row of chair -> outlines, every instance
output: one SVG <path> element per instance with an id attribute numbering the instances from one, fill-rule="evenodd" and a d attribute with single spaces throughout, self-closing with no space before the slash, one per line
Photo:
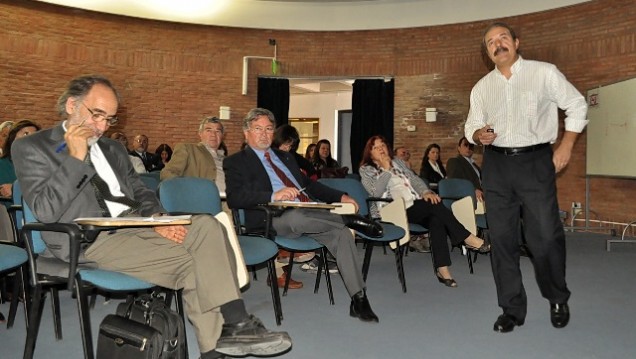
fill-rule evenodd
<path id="1" fill-rule="evenodd" d="M 23 206 L 26 225 L 21 228 L 21 237 L 27 250 L 23 253 L 28 258 L 30 291 L 26 296 L 29 304 L 27 331 L 27 341 L 25 347 L 25 359 L 33 356 L 46 292 L 51 294 L 57 338 L 62 338 L 57 291 L 65 287 L 77 294 L 85 358 L 93 358 L 93 353 L 88 297 L 97 288 L 102 293 L 136 293 L 151 290 L 156 286 L 121 273 L 77 266 L 77 256 L 81 243 L 90 239 L 84 229 L 74 224 L 38 224 L 27 206 Z M 327 249 L 309 237 L 291 239 L 276 235 L 269 228 L 258 236 L 247 234 L 240 224 L 241 214 L 237 209 L 234 214 L 239 243 L 247 266 L 267 265 L 276 322 L 280 325 L 283 316 L 274 267 L 274 260 L 280 247 L 292 252 L 316 251 L 321 259 L 314 292 L 318 291 L 322 271 L 327 268 Z M 203 213 L 215 215 L 222 211 L 220 195 L 214 183 L 207 180 L 194 178 L 176 178 L 156 184 L 161 202 L 168 211 L 178 213 Z M 402 213 L 402 222 L 398 225 L 383 222 L 384 234 L 383 238 L 371 238 L 358 234 L 366 246 L 363 268 L 363 275 L 366 281 L 374 244 L 389 244 L 394 249 L 399 280 L 405 293 L 406 284 L 402 260 L 409 237 L 407 233 L 423 233 L 427 229 L 405 222 L 406 216 L 403 201 L 394 201 L 385 215 Z M 47 259 L 37 257 L 44 251 L 45 245 L 38 233 L 43 230 L 64 232 L 68 235 L 72 250 L 71 263 L 47 263 Z M 360 204 L 360 214 L 368 215 L 369 198 L 360 182 L 353 179 L 321 179 L 324 184 L 348 193 Z M 328 270 L 324 270 L 327 284 L 330 303 L 335 303 Z M 13 266 L 0 266 L 0 274 L 14 269 L 20 271 L 24 262 L 19 262 Z M 22 199 L 18 182 L 13 188 L 17 203 Z M 177 291 L 177 308 L 183 316 L 180 293 Z M 293 256 L 290 256 L 290 267 L 293 267 Z M 18 281 L 23 275 L 19 273 L 15 277 Z M 400 222 L 400 216 L 390 222 Z M 155 182 L 146 184 L 150 187 L 155 186 Z M 18 252 L 23 251 L 19 248 L 12 247 Z M 283 294 L 287 293 L 287 282 Z M 11 311 L 15 314 L 13 303 Z M 261 209 L 267 212 L 267 206 Z M 44 273 L 52 271 L 54 275 Z M 47 266 L 47 271 L 41 270 Z"/>

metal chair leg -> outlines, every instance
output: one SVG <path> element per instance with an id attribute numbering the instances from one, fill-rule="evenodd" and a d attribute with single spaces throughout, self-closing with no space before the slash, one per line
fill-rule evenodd
<path id="1" fill-rule="evenodd" d="M 327 249 L 328 248 L 324 247 L 321 249 L 322 257 L 322 261 L 325 272 L 325 277 L 326 279 L 329 298 L 330 304 L 333 305 L 335 304 L 331 280 L 328 266 L 327 253 Z M 319 268 L 319 272 L 320 274 L 320 270 Z"/>
<path id="2" fill-rule="evenodd" d="M 369 242 L 366 242 L 365 256 L 363 262 L 362 272 L 363 276 L 363 280 L 366 282 L 370 264 L 370 262 L 373 250 L 373 244 Z"/>
<path id="3" fill-rule="evenodd" d="M 268 276 L 270 283 L 270 287 L 275 316 L 277 325 L 281 325 L 281 322 L 283 319 L 282 307 L 280 299 L 280 295 L 276 276 L 274 260 L 272 259 L 267 262 Z"/>
<path id="4" fill-rule="evenodd" d="M 88 298 L 89 291 L 83 284 L 78 272 L 75 279 L 75 287 L 77 299 L 79 316 L 83 345 L 85 359 L 93 359 L 94 357 L 91 328 Z"/>
<path id="5" fill-rule="evenodd" d="M 22 276 L 22 267 L 20 267 L 13 276 L 13 286 L 12 290 L 13 294 L 11 299 L 10 308 L 7 320 L 7 329 L 9 329 L 13 326 L 19 303 L 20 296 L 23 296 L 24 290 Z"/>
<path id="6" fill-rule="evenodd" d="M 53 320 L 55 331 L 55 336 L 58 341 L 63 339 L 62 331 L 61 318 L 60 305 L 59 296 L 57 288 L 52 287 L 50 288 L 51 300 L 51 304 L 53 316 Z"/>
<path id="7" fill-rule="evenodd" d="M 403 292 L 406 293 L 407 291 L 406 285 L 405 278 L 403 263 L 403 251 L 405 246 L 400 246 L 399 243 L 395 250 L 395 257 L 397 272 L 400 283 L 401 283 Z"/>
<path id="8" fill-rule="evenodd" d="M 173 291 L 174 295 L 176 298 L 175 304 L 176 310 L 179 314 L 184 325 L 183 327 L 185 331 L 185 325 L 186 321 L 185 316 L 185 311 L 183 303 L 183 296 L 182 292 L 184 290 L 181 289 Z M 185 351 L 184 355 L 184 359 L 189 357 L 188 353 L 187 336 L 185 332 L 184 335 L 185 340 L 184 345 Z"/>
<path id="9" fill-rule="evenodd" d="M 29 324 L 27 332 L 27 335 L 23 357 L 25 359 L 32 359 L 34 354 L 38 333 L 42 315 L 45 299 L 43 296 L 41 285 L 37 285 L 32 288 L 29 318 Z"/>

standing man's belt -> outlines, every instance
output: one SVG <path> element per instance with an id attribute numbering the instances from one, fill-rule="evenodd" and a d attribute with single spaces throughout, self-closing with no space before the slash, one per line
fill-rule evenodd
<path id="1" fill-rule="evenodd" d="M 499 147 L 491 145 L 486 146 L 486 149 L 496 152 L 501 153 L 508 156 L 515 156 L 527 153 L 538 151 L 547 147 L 551 144 L 547 143 L 543 143 L 535 145 L 523 147 Z"/>

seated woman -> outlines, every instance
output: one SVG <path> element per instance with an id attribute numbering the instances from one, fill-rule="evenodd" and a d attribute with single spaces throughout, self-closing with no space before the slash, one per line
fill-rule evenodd
<path id="1" fill-rule="evenodd" d="M 169 145 L 167 144 L 160 144 L 155 151 L 155 154 L 160 157 L 162 162 L 164 166 L 170 161 L 173 151 Z"/>
<path id="2" fill-rule="evenodd" d="M 424 179 L 430 184 L 436 184 L 442 179 L 446 178 L 446 171 L 442 162 L 441 157 L 441 149 L 439 145 L 433 143 L 428 146 L 425 151 L 422 161 L 420 171 L 420 178 Z"/>
<path id="3" fill-rule="evenodd" d="M 319 177 L 344 177 L 348 171 L 348 167 L 341 167 L 339 163 L 331 157 L 331 147 L 330 142 L 326 139 L 321 139 L 316 145 L 312 160 L 312 164 Z"/>
<path id="4" fill-rule="evenodd" d="M 446 237 L 450 237 L 453 247 L 462 243 L 467 247 L 482 253 L 490 252 L 490 246 L 467 230 L 457 221 L 452 212 L 443 205 L 439 196 L 428 188 L 424 182 L 405 166 L 402 160 L 393 157 L 386 144 L 386 140 L 381 136 L 373 136 L 367 141 L 360 166 L 361 182 L 372 197 L 393 198 L 404 198 L 407 209 L 408 222 L 421 224 L 429 229 L 433 260 L 439 282 L 449 287 L 456 287 L 457 283 L 452 277 L 448 267 L 451 263 L 449 250 Z M 378 207 L 374 205 L 370 208 L 372 215 L 379 217 Z"/>
<path id="5" fill-rule="evenodd" d="M 40 126 L 29 120 L 21 120 L 12 126 L 8 133 L 6 141 L 2 150 L 2 155 L 0 159 L 0 196 L 10 198 L 12 195 L 12 187 L 16 177 L 15 171 L 11 156 L 11 147 L 14 141 L 20 138 L 40 130 Z M 6 202 L 9 206 L 11 203 Z"/>

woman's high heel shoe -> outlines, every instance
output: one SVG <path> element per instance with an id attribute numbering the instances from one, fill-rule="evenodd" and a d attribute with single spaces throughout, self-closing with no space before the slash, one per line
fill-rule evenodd
<path id="1" fill-rule="evenodd" d="M 451 287 L 454 288 L 458 286 L 457 282 L 453 279 L 452 278 L 448 279 L 443 278 L 441 277 L 439 272 L 436 271 L 436 276 L 439 282 L 447 286 L 447 287 Z"/>
<path id="2" fill-rule="evenodd" d="M 476 247 L 469 245 L 465 242 L 464 241 L 464 245 L 467 249 L 476 251 L 483 254 L 488 253 L 491 251 L 491 246 L 484 241 L 480 247 Z"/>

